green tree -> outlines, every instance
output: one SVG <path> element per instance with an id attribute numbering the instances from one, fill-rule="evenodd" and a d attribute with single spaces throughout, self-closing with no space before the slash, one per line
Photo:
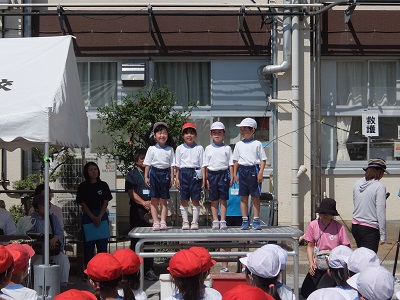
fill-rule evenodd
<path id="1" fill-rule="evenodd" d="M 109 105 L 98 108 L 97 116 L 102 126 L 101 132 L 107 135 L 111 139 L 110 143 L 97 149 L 99 155 L 108 155 L 112 157 L 116 160 L 118 170 L 125 176 L 133 166 L 133 155 L 137 148 L 148 148 L 153 124 L 158 121 L 162 121 L 168 123 L 168 131 L 177 145 L 181 139 L 181 127 L 188 119 L 194 106 L 191 104 L 187 107 L 181 110 L 174 109 L 176 98 L 175 94 L 166 87 L 156 88 L 153 81 L 150 86 L 140 89 L 136 95 L 129 95 L 123 98 L 122 102 L 114 101 Z"/>

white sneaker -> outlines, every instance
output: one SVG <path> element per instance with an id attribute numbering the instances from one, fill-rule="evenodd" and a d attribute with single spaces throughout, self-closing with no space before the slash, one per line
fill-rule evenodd
<path id="1" fill-rule="evenodd" d="M 223 221 L 220 221 L 220 229 L 223 230 L 227 229 L 227 227 L 228 229 L 227 224 L 225 220 L 221 220 Z"/>
<path id="2" fill-rule="evenodd" d="M 221 268 L 220 271 L 220 273 L 225 273 L 229 272 L 229 269 L 227 268 Z"/>
<path id="3" fill-rule="evenodd" d="M 216 230 L 220 229 L 220 222 L 216 220 L 212 222 L 212 230 Z"/>
<path id="4" fill-rule="evenodd" d="M 190 228 L 189 222 L 183 222 L 182 226 L 182 230 L 189 230 Z"/>
<path id="5" fill-rule="evenodd" d="M 192 222 L 191 225 L 190 229 L 193 230 L 198 230 L 199 228 L 199 226 L 197 222 Z"/>

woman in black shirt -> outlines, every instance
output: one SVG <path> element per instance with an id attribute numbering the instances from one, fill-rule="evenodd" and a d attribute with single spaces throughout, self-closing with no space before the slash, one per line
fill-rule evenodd
<path id="1" fill-rule="evenodd" d="M 78 188 L 76 201 L 81 205 L 83 211 L 82 220 L 84 239 L 84 263 L 85 267 L 94 256 L 95 245 L 97 248 L 97 253 L 103 252 L 107 252 L 107 246 L 109 234 L 107 209 L 108 203 L 112 198 L 111 192 L 107 183 L 100 180 L 100 171 L 98 165 L 93 162 L 88 162 L 84 167 L 84 176 L 86 180 L 80 184 Z"/>

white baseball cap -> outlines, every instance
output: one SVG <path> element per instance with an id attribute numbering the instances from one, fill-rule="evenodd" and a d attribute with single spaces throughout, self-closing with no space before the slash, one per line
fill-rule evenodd
<path id="1" fill-rule="evenodd" d="M 350 256 L 353 252 L 348 246 L 340 245 L 331 250 L 329 257 L 328 258 L 328 264 L 330 268 L 338 269 L 341 268 L 345 268 L 347 265 L 348 260 Z"/>
<path id="2" fill-rule="evenodd" d="M 307 299 L 308 300 L 352 300 L 350 296 L 346 291 L 339 288 L 321 288 L 311 293 Z"/>
<path id="3" fill-rule="evenodd" d="M 355 273 L 358 273 L 370 266 L 379 266 L 380 264 L 379 258 L 375 252 L 369 249 L 364 247 L 360 247 L 360 248 L 355 249 L 351 255 L 350 256 L 347 263 L 347 268 L 351 271 Z"/>
<path id="4" fill-rule="evenodd" d="M 382 266 L 373 266 L 367 268 L 348 279 L 347 282 L 352 288 L 357 290 L 362 296 L 369 300 L 384 300 L 391 299 L 393 295 L 394 291 L 394 278 L 392 274 Z"/>
<path id="5" fill-rule="evenodd" d="M 257 129 L 257 123 L 254 119 L 250 118 L 246 118 L 242 120 L 241 123 L 236 125 L 238 127 L 250 127 L 256 129 Z"/>
<path id="6" fill-rule="evenodd" d="M 280 264 L 280 268 L 281 270 L 285 269 L 286 264 L 288 256 L 288 252 L 278 245 L 274 244 L 267 244 L 261 247 L 261 249 L 263 249 L 270 250 L 274 252 L 278 255 Z"/>
<path id="7" fill-rule="evenodd" d="M 272 278 L 277 276 L 280 272 L 280 264 L 278 255 L 274 252 L 270 250 L 260 248 L 255 251 L 246 255 L 248 256 L 240 258 L 241 263 L 245 265 L 251 273 L 263 278 Z"/>
<path id="8" fill-rule="evenodd" d="M 210 130 L 225 130 L 225 127 L 223 123 L 218 121 L 213 123 L 212 124 L 210 128 Z"/>

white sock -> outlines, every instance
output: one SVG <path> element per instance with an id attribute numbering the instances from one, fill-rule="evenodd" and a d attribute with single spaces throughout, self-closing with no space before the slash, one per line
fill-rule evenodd
<path id="1" fill-rule="evenodd" d="M 181 213 L 183 222 L 188 222 L 186 223 L 190 222 L 188 220 L 188 207 L 186 206 L 182 206 L 181 204 L 180 209 Z"/>
<path id="2" fill-rule="evenodd" d="M 193 220 L 192 222 L 194 223 L 198 223 L 198 219 L 200 212 L 200 206 L 192 206 L 193 216 Z"/>

